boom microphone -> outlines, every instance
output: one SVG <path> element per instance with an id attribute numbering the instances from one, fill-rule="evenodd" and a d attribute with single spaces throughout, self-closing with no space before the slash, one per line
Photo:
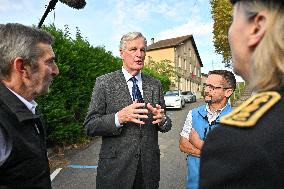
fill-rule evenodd
<path id="1" fill-rule="evenodd" d="M 80 9 L 84 8 L 86 4 L 85 0 L 59 0 L 61 2 L 67 5 L 72 8 L 76 9 Z M 47 7 L 45 12 L 40 21 L 38 25 L 38 28 L 41 28 L 42 25 L 49 12 L 55 9 L 55 6 L 58 1 L 58 0 L 50 0 L 49 5 Z"/>
<path id="2" fill-rule="evenodd" d="M 65 4 L 72 8 L 76 9 L 80 9 L 84 8 L 86 4 L 85 0 L 59 0 L 60 2 Z"/>

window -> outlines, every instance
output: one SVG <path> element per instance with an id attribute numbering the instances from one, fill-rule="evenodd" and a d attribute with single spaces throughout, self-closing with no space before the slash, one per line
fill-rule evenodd
<path id="1" fill-rule="evenodd" d="M 182 57 L 178 56 L 178 67 L 181 67 L 181 58 Z"/>

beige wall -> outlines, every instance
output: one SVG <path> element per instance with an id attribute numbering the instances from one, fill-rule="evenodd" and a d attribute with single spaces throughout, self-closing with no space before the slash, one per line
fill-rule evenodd
<path id="1" fill-rule="evenodd" d="M 162 60 L 169 60 L 173 62 L 174 62 L 174 48 L 167 48 L 165 49 L 160 49 L 151 51 L 147 51 L 146 54 L 146 62 L 147 62 L 149 57 L 152 57 L 154 61 L 157 61 L 158 62 Z"/>
<path id="2" fill-rule="evenodd" d="M 175 66 L 177 70 L 179 73 L 180 78 L 179 82 L 176 82 L 174 87 L 172 88 L 175 89 L 179 89 L 184 91 L 191 90 L 192 92 L 196 92 L 200 90 L 200 80 L 196 79 L 201 77 L 201 70 L 200 63 L 196 55 L 196 52 L 192 44 L 192 40 L 187 40 L 187 41 L 180 45 L 180 46 L 176 47 L 175 56 Z M 192 75 L 195 75 L 195 78 L 192 78 Z"/>
<path id="3" fill-rule="evenodd" d="M 146 52 L 146 58 L 145 63 L 149 62 L 149 56 L 153 60 L 158 62 L 165 59 L 170 60 L 173 64 L 172 66 L 176 68 L 176 70 L 179 74 L 179 81 L 172 80 L 173 85 L 171 86 L 171 90 L 179 89 L 183 91 L 191 90 L 191 91 L 196 93 L 196 92 L 200 91 L 201 87 L 201 81 L 196 78 L 192 78 L 192 74 L 196 75 L 195 77 L 201 78 L 201 70 L 200 63 L 197 58 L 195 49 L 193 47 L 191 39 L 184 42 L 184 43 L 177 47 L 174 47 L 149 51 Z"/>

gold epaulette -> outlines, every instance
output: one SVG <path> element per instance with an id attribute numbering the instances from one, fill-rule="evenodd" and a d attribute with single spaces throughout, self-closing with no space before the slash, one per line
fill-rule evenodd
<path id="1" fill-rule="evenodd" d="M 224 124 L 242 127 L 251 127 L 255 125 L 257 121 L 261 118 L 264 113 L 268 110 L 277 102 L 281 99 L 281 95 L 278 93 L 273 91 L 269 91 L 267 92 L 262 92 L 255 95 L 251 97 L 238 107 L 230 113 L 222 118 L 220 122 Z"/>

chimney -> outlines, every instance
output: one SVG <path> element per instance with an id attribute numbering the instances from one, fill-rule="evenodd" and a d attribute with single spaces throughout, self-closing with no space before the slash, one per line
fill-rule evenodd
<path id="1" fill-rule="evenodd" d="M 154 44 L 154 38 L 151 38 L 151 44 Z"/>

